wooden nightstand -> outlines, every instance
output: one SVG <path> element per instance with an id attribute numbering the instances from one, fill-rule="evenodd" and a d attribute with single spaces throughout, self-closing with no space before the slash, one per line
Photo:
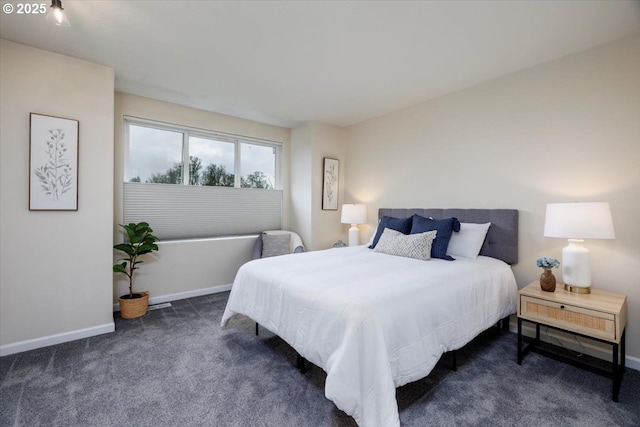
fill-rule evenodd
<path id="1" fill-rule="evenodd" d="M 625 328 L 627 320 L 627 304 L 625 295 L 592 289 L 590 294 L 578 294 L 565 291 L 561 283 L 554 292 L 544 292 L 537 281 L 531 283 L 519 291 L 518 306 L 518 365 L 529 351 L 533 351 L 612 378 L 612 399 L 617 402 L 622 378 L 625 368 Z M 537 347 L 540 343 L 540 325 L 576 334 L 576 335 L 612 345 L 612 358 L 611 369 L 603 369 L 584 362 L 564 357 L 554 352 Z M 523 350 L 522 320 L 536 324 L 536 336 Z"/>

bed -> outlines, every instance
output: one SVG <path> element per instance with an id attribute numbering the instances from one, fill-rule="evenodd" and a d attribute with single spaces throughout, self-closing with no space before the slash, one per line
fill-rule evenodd
<path id="1" fill-rule="evenodd" d="M 461 348 L 480 333 L 516 311 L 517 287 L 510 265 L 517 262 L 518 211 L 502 209 L 380 209 L 378 217 L 409 218 L 415 214 L 425 218 L 441 219 L 455 217 L 462 223 L 491 223 L 477 258 L 456 257 L 455 262 L 436 258 L 426 261 L 378 252 L 365 245 L 288 255 L 251 261 L 238 270 L 221 323 L 223 327 L 233 315 L 245 315 L 281 337 L 303 357 L 326 371 L 325 395 L 361 426 L 384 427 L 400 425 L 395 392 L 397 387 L 427 376 L 444 353 Z"/>

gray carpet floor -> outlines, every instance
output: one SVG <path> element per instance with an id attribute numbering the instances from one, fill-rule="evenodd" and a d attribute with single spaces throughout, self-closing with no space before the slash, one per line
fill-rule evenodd
<path id="1" fill-rule="evenodd" d="M 254 323 L 237 315 L 224 330 L 218 325 L 229 293 L 223 293 L 173 302 L 172 307 L 155 310 L 137 320 L 122 320 L 116 313 L 117 332 L 0 358 L 0 426 L 310 426 L 354 427 L 356 423 L 324 397 L 325 372 L 311 365 L 304 376 L 295 367 L 295 352 L 280 339 L 262 328 L 259 338 L 254 335 Z M 516 362 L 516 334 L 495 329 L 484 333 L 458 353 L 458 371 L 451 371 L 449 358 L 446 354 L 427 378 L 399 388 L 397 394 L 402 426 L 640 426 L 640 372 L 627 369 L 622 385 L 619 404 L 611 401 L 611 380 L 535 354 L 528 355 L 520 367 Z"/>

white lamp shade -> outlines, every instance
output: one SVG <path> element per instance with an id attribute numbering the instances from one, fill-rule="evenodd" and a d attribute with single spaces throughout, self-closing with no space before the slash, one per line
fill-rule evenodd
<path id="1" fill-rule="evenodd" d="M 562 249 L 562 274 L 566 289 L 572 292 L 589 293 L 591 284 L 590 254 L 588 249 L 583 244 L 583 239 L 613 239 L 615 236 L 609 203 L 603 202 L 583 202 L 579 203 L 557 203 L 547 204 L 545 218 L 544 235 L 548 237 L 569 238 L 569 245 Z"/>
<path id="2" fill-rule="evenodd" d="M 366 223 L 367 219 L 366 212 L 366 205 L 362 204 L 343 204 L 342 207 L 341 219 L 341 223 L 350 224 L 361 224 Z"/>
<path id="3" fill-rule="evenodd" d="M 547 204 L 546 211 L 544 231 L 544 236 L 549 237 L 553 237 L 577 239 L 614 239 L 615 235 L 609 203 L 605 202 L 577 202 L 575 203 L 555 203 Z"/>

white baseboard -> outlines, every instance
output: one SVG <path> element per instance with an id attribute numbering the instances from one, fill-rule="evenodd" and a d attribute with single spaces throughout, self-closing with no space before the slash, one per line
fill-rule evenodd
<path id="1" fill-rule="evenodd" d="M 102 325 L 48 336 L 19 342 L 2 346 L 0 346 L 0 357 L 31 350 L 76 340 L 112 332 L 115 332 L 115 323 L 111 322 Z"/>
<path id="2" fill-rule="evenodd" d="M 638 358 L 630 356 L 626 356 L 625 359 L 626 367 L 628 367 L 635 370 L 640 371 L 640 358 Z"/>
<path id="3" fill-rule="evenodd" d="M 102 325 L 34 339 L 23 341 L 2 346 L 0 346 L 0 357 L 22 352 L 36 349 L 103 334 L 115 331 L 115 323 L 111 322 Z M 191 291 L 177 293 L 155 297 L 150 297 L 149 304 L 158 304 L 188 298 L 223 292 L 230 290 L 232 285 L 222 285 Z M 113 304 L 113 311 L 119 311 L 119 304 Z"/>
<path id="4" fill-rule="evenodd" d="M 231 290 L 232 285 L 227 283 L 226 285 L 222 285 L 190 291 L 182 292 L 171 294 L 154 297 L 150 297 L 149 301 L 149 305 L 157 304 L 179 300 L 189 298 L 201 296 L 223 292 Z M 119 304 L 113 304 L 113 311 L 120 311 Z"/>
<path id="5" fill-rule="evenodd" d="M 603 347 L 598 345 L 593 341 L 569 334 L 570 336 L 559 334 L 557 331 L 550 328 L 546 331 L 544 325 L 541 325 L 541 330 L 540 337 L 542 341 L 557 345 L 558 341 L 566 348 L 576 352 L 582 351 L 586 354 L 603 360 L 610 361 L 612 356 L 610 346 Z M 625 364 L 628 368 L 640 371 L 640 358 L 627 355 L 625 357 Z M 523 335 L 529 337 L 535 337 L 535 326 L 523 323 Z M 510 331 L 517 334 L 517 323 L 510 323 Z M 558 340 L 555 342 L 548 339 Z"/>

